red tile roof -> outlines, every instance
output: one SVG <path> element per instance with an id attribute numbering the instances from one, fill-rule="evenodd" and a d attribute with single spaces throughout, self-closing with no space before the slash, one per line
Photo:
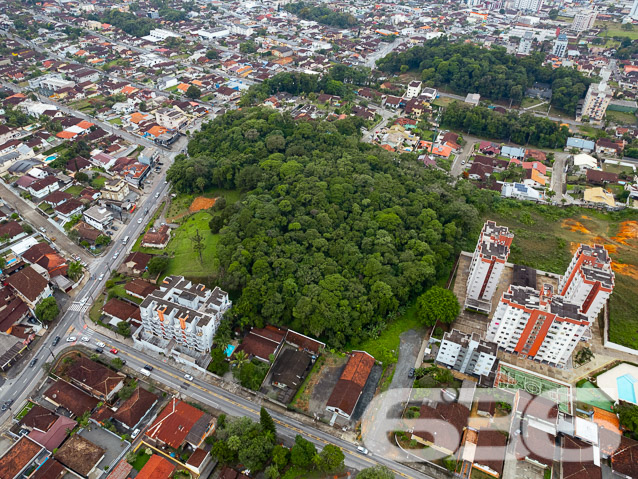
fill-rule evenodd
<path id="1" fill-rule="evenodd" d="M 83 356 L 80 356 L 72 362 L 66 373 L 69 378 L 75 383 L 81 387 L 85 388 L 95 395 L 101 396 L 102 400 L 107 396 L 123 382 L 124 377 L 108 368 Z"/>
<path id="2" fill-rule="evenodd" d="M 620 445 L 611 457 L 612 470 L 630 477 L 638 477 L 638 442 L 626 437 L 622 436 Z"/>
<path id="3" fill-rule="evenodd" d="M 58 479 L 63 477 L 67 472 L 66 468 L 62 464 L 56 460 L 52 458 L 48 458 L 28 479 Z"/>
<path id="4" fill-rule="evenodd" d="M 172 463 L 159 454 L 153 454 L 148 461 L 140 471 L 136 477 L 136 479 L 169 479 L 176 468 Z"/>
<path id="5" fill-rule="evenodd" d="M 594 451 L 593 446 L 578 439 L 565 435 L 563 437 L 561 451 L 562 456 L 561 459 L 562 465 L 563 479 L 601 479 L 602 475 L 600 467 L 594 464 L 594 454 L 599 454 L 598 448 Z"/>
<path id="6" fill-rule="evenodd" d="M 326 406 L 337 408 L 348 415 L 351 415 L 356 405 L 376 360 L 366 352 L 358 351 L 353 351 L 351 354 L 347 364 L 328 401 Z"/>
<path id="7" fill-rule="evenodd" d="M 0 237 L 7 235 L 11 239 L 20 234 L 24 232 L 22 226 L 16 221 L 10 221 L 6 223 L 1 225 L 0 226 Z"/>
<path id="8" fill-rule="evenodd" d="M 48 285 L 48 281 L 41 275 L 34 270 L 31 266 L 27 266 L 27 267 L 18 272 L 15 273 L 6 280 L 7 284 L 20 293 L 30 301 L 35 301 Z"/>
<path id="9" fill-rule="evenodd" d="M 83 391 L 60 379 L 53 384 L 43 395 L 45 398 L 49 398 L 55 403 L 60 405 L 71 412 L 74 416 L 80 416 L 86 412 L 94 409 L 99 401 L 85 393 Z"/>
<path id="10" fill-rule="evenodd" d="M 130 428 L 138 424 L 138 423 L 144 416 L 158 399 L 156 395 L 142 388 L 138 387 L 129 399 L 124 402 L 112 417 Z"/>
<path id="11" fill-rule="evenodd" d="M 23 436 L 0 458 L 0 479 L 12 479 L 18 475 L 37 455 L 43 448 L 27 437 Z"/>
<path id="12" fill-rule="evenodd" d="M 195 424 L 205 413 L 192 406 L 175 398 L 173 398 L 156 419 L 152 425 L 147 429 L 146 434 L 149 438 L 156 439 L 176 449 L 180 447 L 184 442 L 190 430 Z"/>

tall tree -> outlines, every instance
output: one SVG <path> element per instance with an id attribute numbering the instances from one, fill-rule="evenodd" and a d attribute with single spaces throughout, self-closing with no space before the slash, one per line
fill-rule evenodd
<path id="1" fill-rule="evenodd" d="M 416 308 L 416 316 L 428 326 L 433 326 L 437 320 L 448 324 L 454 321 L 460 312 L 460 306 L 458 300 L 452 291 L 438 286 L 434 286 L 417 299 Z"/>
<path id="2" fill-rule="evenodd" d="M 260 423 L 263 431 L 269 431 L 276 435 L 276 427 L 274 421 L 271 416 L 266 409 L 262 405 L 260 412 Z"/>
<path id="3" fill-rule="evenodd" d="M 59 312 L 59 308 L 54 296 L 49 297 L 45 298 L 38 303 L 35 309 L 35 314 L 37 318 L 41 321 L 46 322 L 51 322 L 58 316 Z"/>

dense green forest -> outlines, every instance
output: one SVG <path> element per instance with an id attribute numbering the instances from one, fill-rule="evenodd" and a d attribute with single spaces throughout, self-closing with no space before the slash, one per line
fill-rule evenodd
<path id="1" fill-rule="evenodd" d="M 141 17 L 132 13 L 124 12 L 115 9 L 111 9 L 99 16 L 92 14 L 87 17 L 88 19 L 110 24 L 133 36 L 140 37 L 148 35 L 151 30 L 158 27 L 157 23 L 153 20 L 147 17 Z"/>
<path id="2" fill-rule="evenodd" d="M 353 15 L 346 13 L 338 12 L 327 7 L 320 7 L 311 5 L 304 2 L 296 2 L 284 6 L 285 10 L 296 15 L 305 20 L 312 21 L 331 26 L 341 28 L 348 28 L 357 25 L 357 20 Z"/>
<path id="3" fill-rule="evenodd" d="M 210 230 L 221 233 L 217 251 L 221 267 L 217 279 L 222 287 L 242 294 L 231 311 L 246 325 L 282 324 L 326 341 L 335 348 L 376 335 L 400 308 L 448 273 L 452 260 L 468 236 L 477 232 L 480 213 L 493 202 L 493 193 L 479 190 L 463 180 L 451 187 L 444 172 L 423 168 L 414 155 L 403 155 L 400 164 L 387 151 L 359 141 L 359 131 L 352 119 L 329 122 L 294 122 L 289 116 L 264 107 L 231 112 L 203 126 L 188 145 L 189 158 L 179 155 L 167 175 L 177 192 L 191 192 L 213 187 L 246 191 L 243 201 L 227 206 L 222 201 L 214 210 Z"/>
<path id="4" fill-rule="evenodd" d="M 327 74 L 321 76 L 297 72 L 285 72 L 279 73 L 261 83 L 253 84 L 240 100 L 242 106 L 248 106 L 257 104 L 275 93 L 286 92 L 296 96 L 314 93 L 323 93 L 340 96 L 345 99 L 354 99 L 354 86 L 366 86 L 370 80 L 370 69 L 362 67 L 350 67 L 343 65 L 334 65 Z"/>
<path id="5" fill-rule="evenodd" d="M 544 148 L 564 148 L 569 134 L 569 129 L 565 126 L 560 126 L 554 121 L 544 118 L 536 117 L 529 113 L 518 114 L 511 111 L 503 114 L 482 106 L 472 107 L 455 101 L 442 112 L 441 124 L 445 127 L 456 130 L 461 130 L 471 134 L 494 139 L 510 141 L 520 145 L 532 145 Z"/>
<path id="6" fill-rule="evenodd" d="M 551 105 L 572 115 L 579 100 L 585 96 L 588 87 L 593 80 L 584 76 L 575 69 L 543 66 L 544 53 L 538 52 L 522 57 L 507 54 L 503 47 L 494 47 L 487 49 L 468 43 L 450 43 L 445 36 L 428 41 L 422 46 L 417 46 L 400 53 L 393 52 L 377 61 L 377 65 L 380 70 L 391 73 L 410 71 L 420 71 L 422 80 L 430 84 L 446 87 L 455 93 L 479 93 L 483 97 L 495 100 L 509 100 L 520 101 L 527 89 L 537 82 L 551 84 L 553 91 Z"/>

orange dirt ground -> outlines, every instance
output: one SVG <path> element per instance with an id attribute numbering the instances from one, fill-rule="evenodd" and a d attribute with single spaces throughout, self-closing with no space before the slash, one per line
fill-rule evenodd
<path id="1" fill-rule="evenodd" d="M 213 198 L 198 197 L 194 199 L 189 208 L 189 211 L 192 213 L 205 209 L 211 208 L 215 203 L 215 199 Z"/>
<path id="2" fill-rule="evenodd" d="M 581 223 L 577 221 L 570 218 L 569 218 L 562 221 L 562 227 L 570 230 L 574 232 L 580 232 L 586 234 L 591 234 L 591 232 Z"/>
<path id="3" fill-rule="evenodd" d="M 634 240 L 638 239 L 638 221 L 623 221 L 620 226 L 619 232 L 617 236 L 613 237 L 612 239 L 622 244 L 629 246 L 628 240 Z"/>
<path id="4" fill-rule="evenodd" d="M 625 264 L 614 262 L 612 262 L 612 268 L 615 272 L 632 278 L 638 281 L 638 267 L 633 265 Z"/>

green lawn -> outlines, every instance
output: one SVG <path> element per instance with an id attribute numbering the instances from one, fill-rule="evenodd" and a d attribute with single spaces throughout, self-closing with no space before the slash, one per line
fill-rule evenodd
<path id="1" fill-rule="evenodd" d="M 15 419 L 19 421 L 20 420 L 34 407 L 34 403 L 33 403 L 29 401 L 20 412 L 16 415 Z"/>
<path id="2" fill-rule="evenodd" d="M 135 461 L 131 464 L 135 470 L 140 471 L 148 461 L 149 460 L 151 456 L 141 451 L 138 454 Z"/>
<path id="3" fill-rule="evenodd" d="M 407 330 L 422 328 L 422 324 L 416 317 L 416 304 L 414 303 L 397 319 L 389 324 L 383 332 L 376 338 L 354 345 L 349 345 L 347 349 L 366 351 L 377 359 L 385 363 L 392 363 L 396 362 L 398 356 L 400 340 L 399 335 Z"/>
<path id="4" fill-rule="evenodd" d="M 572 257 L 572 251 L 581 243 L 602 243 L 607 246 L 614 264 L 615 276 L 615 289 L 610 299 L 610 325 L 609 332 L 610 340 L 619 344 L 638 349 L 638 238 L 624 239 L 617 237 L 621 223 L 625 224 L 631 233 L 633 222 L 638 222 L 638 212 L 631 210 L 611 214 L 580 208 L 555 208 L 512 201 L 502 202 L 497 211 L 484 217 L 511 228 L 515 234 L 509 258 L 510 262 L 526 265 L 549 272 L 563 274 Z M 468 246 L 469 250 L 475 249 L 473 244 Z"/>
<path id="5" fill-rule="evenodd" d="M 627 37 L 633 40 L 638 40 L 638 29 L 635 28 L 631 31 L 624 30 L 621 28 L 616 28 L 612 27 L 605 31 L 601 32 L 598 36 L 607 37 Z"/>
<path id="6" fill-rule="evenodd" d="M 588 381 L 586 381 L 583 385 L 575 389 L 575 399 L 582 402 L 599 408 L 607 411 L 612 412 L 613 402 L 599 389 L 595 385 Z"/>
<path id="7" fill-rule="evenodd" d="M 634 114 L 627 112 L 614 111 L 608 109 L 605 114 L 606 118 L 610 121 L 623 125 L 632 126 L 638 124 L 638 119 Z"/>
<path id="8" fill-rule="evenodd" d="M 48 215 L 52 214 L 53 213 L 53 209 L 50 204 L 42 202 L 38 206 L 39 209 Z"/>
<path id="9" fill-rule="evenodd" d="M 190 206 L 195 198 L 202 196 L 207 198 L 224 197 L 229 205 L 239 201 L 241 194 L 238 190 L 230 190 L 217 188 L 213 188 L 201 194 L 180 194 L 171 200 L 166 216 L 168 218 L 172 218 L 187 213 Z"/>
<path id="10" fill-rule="evenodd" d="M 98 175 L 92 179 L 91 182 L 92 187 L 96 189 L 102 189 L 104 186 L 107 179 L 107 178 L 101 175 Z"/>
<path id="11" fill-rule="evenodd" d="M 109 123 L 116 125 L 122 125 L 122 122 L 120 118 L 115 118 L 107 121 L 109 121 Z"/>
<path id="12" fill-rule="evenodd" d="M 80 194 L 84 189 L 84 187 L 80 185 L 74 185 L 63 191 L 70 194 L 74 196 L 74 197 L 78 197 Z"/>
<path id="13" fill-rule="evenodd" d="M 143 301 L 139 298 L 137 298 L 128 294 L 125 289 L 125 285 L 119 284 L 109 289 L 109 294 L 113 294 L 122 299 L 127 299 L 137 304 L 139 304 Z"/>

